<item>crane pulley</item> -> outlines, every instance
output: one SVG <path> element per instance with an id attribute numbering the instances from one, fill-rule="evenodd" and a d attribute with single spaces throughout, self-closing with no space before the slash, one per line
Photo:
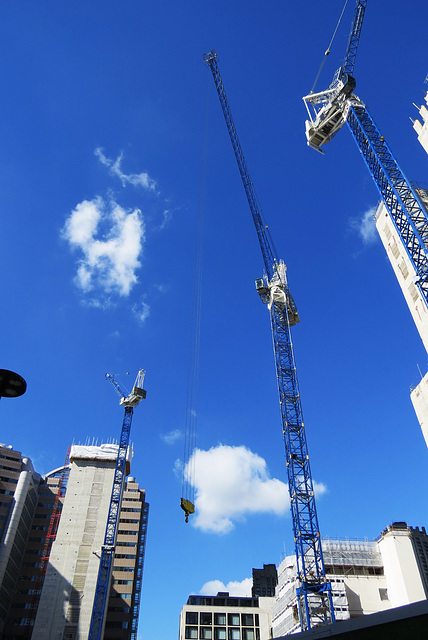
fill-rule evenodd
<path id="1" fill-rule="evenodd" d="M 290 327 L 299 322 L 297 309 L 288 287 L 285 264 L 277 258 L 267 227 L 262 221 L 262 214 L 237 134 L 217 63 L 217 53 L 213 50 L 202 57 L 211 70 L 255 227 L 259 241 L 266 274 L 256 280 L 256 288 L 263 302 L 267 304 L 270 314 L 283 434 L 286 456 L 290 504 L 292 516 L 299 585 L 297 592 L 301 629 L 303 630 L 335 621 L 330 582 L 326 579 L 310 464 L 300 398 Z"/>

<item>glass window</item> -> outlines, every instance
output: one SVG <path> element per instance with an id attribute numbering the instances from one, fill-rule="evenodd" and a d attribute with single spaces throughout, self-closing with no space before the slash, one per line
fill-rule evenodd
<path id="1" fill-rule="evenodd" d="M 254 626 L 253 615 L 254 614 L 242 614 L 242 625 L 245 626 Z"/>
<path id="2" fill-rule="evenodd" d="M 216 625 L 226 625 L 226 614 L 224 613 L 215 613 L 214 616 L 214 621 Z"/>
<path id="3" fill-rule="evenodd" d="M 226 628 L 224 627 L 219 627 L 214 629 L 214 639 L 217 640 L 227 640 L 226 632 Z"/>
<path id="4" fill-rule="evenodd" d="M 198 628 L 196 627 L 186 626 L 185 631 L 185 638 L 188 639 L 197 639 L 198 637 Z"/>
<path id="5" fill-rule="evenodd" d="M 229 628 L 229 640 L 239 640 L 241 639 L 240 630 L 239 628 L 233 629 L 235 628 Z"/>
<path id="6" fill-rule="evenodd" d="M 240 626 L 240 618 L 239 614 L 228 613 L 228 625 L 231 626 Z"/>
<path id="7" fill-rule="evenodd" d="M 211 625 L 212 623 L 212 613 L 210 612 L 201 612 L 200 616 L 201 618 L 200 624 L 203 625 Z"/>
<path id="8" fill-rule="evenodd" d="M 242 633 L 243 640 L 255 640 L 254 630 L 252 629 L 244 629 L 243 628 Z"/>
<path id="9" fill-rule="evenodd" d="M 186 613 L 186 624 L 197 625 L 198 623 L 198 612 L 194 612 L 188 611 Z"/>
<path id="10" fill-rule="evenodd" d="M 203 639 L 208 640 L 212 640 L 212 628 L 210 627 L 201 627 L 200 630 L 200 638 Z"/>

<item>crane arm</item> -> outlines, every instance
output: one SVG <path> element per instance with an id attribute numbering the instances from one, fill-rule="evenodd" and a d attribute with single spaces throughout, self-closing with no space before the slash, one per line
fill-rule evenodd
<path id="1" fill-rule="evenodd" d="M 297 591 L 300 621 L 303 630 L 335 621 L 330 582 L 326 581 L 310 465 L 291 335 L 291 326 L 299 321 L 297 309 L 288 288 L 284 261 L 277 261 L 268 241 L 242 151 L 237 135 L 216 60 L 217 54 L 213 51 L 204 56 L 205 63 L 211 68 L 223 112 L 258 236 L 267 276 L 256 280 L 256 288 L 263 302 L 267 304 L 270 314 L 283 434 L 286 454 L 289 494 L 293 525 L 298 578 L 300 586 Z"/>
<path id="2" fill-rule="evenodd" d="M 115 546 L 118 520 L 126 474 L 126 462 L 134 407 L 146 396 L 146 392 L 142 388 L 145 372 L 141 369 L 138 373 L 132 393 L 127 396 L 124 390 L 111 374 L 106 374 L 106 378 L 111 382 L 121 397 L 120 404 L 125 406 L 124 415 L 119 443 L 108 514 L 104 540 L 101 550 L 101 555 L 90 626 L 88 640 L 100 640 L 103 636 L 103 629 L 106 609 L 109 593 Z"/>
<path id="3" fill-rule="evenodd" d="M 211 70 L 221 105 L 223 113 L 243 184 L 258 237 L 264 263 L 265 269 L 269 279 L 273 276 L 276 257 L 269 237 L 268 236 L 267 229 L 263 223 L 261 209 L 258 203 L 254 188 L 236 130 L 218 67 L 216 50 L 213 50 L 203 56 L 204 61 Z"/>
<path id="4" fill-rule="evenodd" d="M 344 62 L 341 68 L 341 75 L 346 74 L 353 75 L 354 66 L 360 38 L 367 1 L 368 0 L 357 0 L 357 2 L 354 13 L 352 25 L 348 41 Z"/>
<path id="5" fill-rule="evenodd" d="M 403 242 L 404 246 L 416 272 L 416 285 L 419 289 L 423 299 L 428 308 L 428 257 L 427 253 L 428 241 L 428 215 L 416 192 L 401 170 L 398 164 L 363 103 L 356 99 L 351 101 L 347 123 L 389 213 Z"/>

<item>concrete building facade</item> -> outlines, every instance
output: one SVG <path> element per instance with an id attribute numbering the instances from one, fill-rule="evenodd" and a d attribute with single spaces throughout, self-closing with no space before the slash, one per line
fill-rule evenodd
<path id="1" fill-rule="evenodd" d="M 187 603 L 183 608 L 180 615 L 179 634 L 179 640 L 195 639 L 212 640 L 268 640 L 272 638 L 271 631 L 271 613 L 273 598 L 233 597 L 227 592 L 220 592 L 215 596 L 207 596 L 195 595 L 189 596 Z"/>
<path id="2" fill-rule="evenodd" d="M 18 638 L 81 640 L 88 637 L 99 566 L 101 547 L 104 539 L 117 453 L 117 445 L 102 445 L 98 447 L 71 446 L 69 464 L 46 475 L 39 485 L 34 516 L 30 524 L 30 534 L 23 550 L 22 562 L 6 620 L 3 640 L 14 640 Z M 136 638 L 148 510 L 144 491 L 140 489 L 134 478 L 127 478 L 120 509 L 108 607 L 104 621 L 105 625 L 103 637 L 119 640 L 132 640 Z M 54 535 L 48 539 L 55 519 Z M 126 471 L 130 470 L 130 455 Z"/>
<path id="3" fill-rule="evenodd" d="M 428 111 L 424 104 L 419 108 L 419 111 L 422 121 L 416 120 L 413 123 L 413 127 L 418 135 L 418 139 L 420 143 L 428 154 Z M 428 106 L 428 91 L 425 96 L 425 101 Z"/>
<path id="4" fill-rule="evenodd" d="M 324 539 L 322 543 L 326 574 L 332 586 L 332 594 L 336 620 L 342 621 L 388 610 L 424 600 L 428 597 L 428 536 L 424 529 L 408 527 L 406 523 L 400 522 L 387 527 L 377 541 L 337 540 Z M 295 556 L 287 556 L 278 567 L 278 585 L 272 613 L 272 623 L 273 637 L 276 638 L 300 632 L 298 605 L 296 590 L 298 585 Z"/>
<path id="5" fill-rule="evenodd" d="M 390 262 L 426 351 L 428 352 L 428 309 L 418 289 L 415 284 L 416 272 L 393 221 L 383 202 L 380 203 L 376 212 L 376 227 Z M 428 447 L 428 372 L 411 392 L 411 399 L 426 442 Z M 421 201 L 428 212 L 428 191 L 420 189 L 416 189 Z"/>
<path id="6" fill-rule="evenodd" d="M 30 460 L 22 456 L 21 452 L 13 450 L 11 445 L 0 444 L 0 606 L 0 638 L 3 632 L 22 561 L 38 499 L 38 488 L 41 478 L 34 470 Z"/>

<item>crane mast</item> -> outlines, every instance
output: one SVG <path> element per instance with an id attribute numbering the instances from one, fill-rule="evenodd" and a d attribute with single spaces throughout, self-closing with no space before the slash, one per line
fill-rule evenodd
<path id="1" fill-rule="evenodd" d="M 306 133 L 308 145 L 322 152 L 320 147 L 329 141 L 346 122 L 365 162 L 415 271 L 415 283 L 427 308 L 428 308 L 428 213 L 416 190 L 405 176 L 363 102 L 353 92 L 356 85 L 354 78 L 350 76 L 353 70 L 367 0 L 357 0 L 344 64 L 336 73 L 328 91 L 303 97 L 311 120 L 306 120 Z M 338 87 L 342 83 L 342 88 L 332 94 L 332 86 Z M 348 91 L 343 90 L 343 80 L 348 83 Z"/>
<path id="2" fill-rule="evenodd" d="M 111 374 L 106 374 L 106 378 L 111 382 L 117 392 L 121 397 L 120 404 L 125 407 L 114 476 L 104 541 L 101 550 L 100 563 L 96 587 L 88 640 L 100 640 L 103 636 L 103 631 L 106 606 L 109 595 L 111 573 L 113 564 L 118 520 L 126 472 L 126 462 L 133 412 L 134 408 L 147 396 L 143 386 L 145 371 L 141 369 L 138 373 L 131 393 L 127 394 Z"/>
<path id="3" fill-rule="evenodd" d="M 218 67 L 215 50 L 203 55 L 205 63 L 211 70 L 243 184 L 258 237 L 265 268 L 265 276 L 256 280 L 256 288 L 262 300 L 268 307 L 270 314 L 283 434 L 286 454 L 286 462 L 299 585 L 297 593 L 301 629 L 305 630 L 335 621 L 330 582 L 326 579 L 310 464 L 291 335 L 291 327 L 299 321 L 297 309 L 288 287 L 284 262 L 277 259 L 272 242 L 262 221 L 262 215 L 238 137 Z"/>

